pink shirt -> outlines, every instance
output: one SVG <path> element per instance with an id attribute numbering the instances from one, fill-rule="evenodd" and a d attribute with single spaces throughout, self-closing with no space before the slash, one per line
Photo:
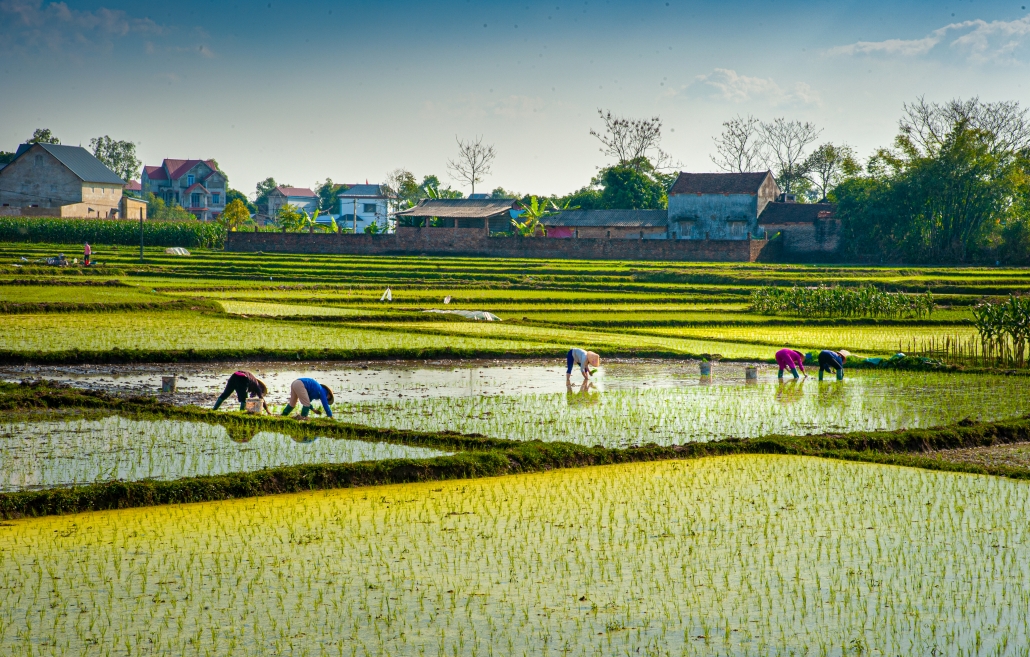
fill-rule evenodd
<path id="1" fill-rule="evenodd" d="M 778 351 L 775 355 L 775 359 L 777 364 L 781 369 L 798 368 L 804 371 L 803 362 L 803 357 L 793 350 L 784 348 Z"/>

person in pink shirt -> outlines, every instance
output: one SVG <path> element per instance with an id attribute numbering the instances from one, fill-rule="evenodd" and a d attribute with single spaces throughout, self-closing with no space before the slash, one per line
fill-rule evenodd
<path id="1" fill-rule="evenodd" d="M 795 379 L 799 378 L 797 368 L 800 368 L 801 372 L 807 377 L 803 364 L 804 360 L 804 356 L 801 352 L 791 349 L 785 348 L 778 351 L 775 355 L 776 362 L 779 367 L 778 378 L 782 380 L 785 369 L 789 369 L 793 375 Z"/>

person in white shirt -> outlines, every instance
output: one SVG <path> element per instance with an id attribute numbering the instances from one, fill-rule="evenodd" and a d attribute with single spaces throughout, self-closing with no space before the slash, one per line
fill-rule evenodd
<path id="1" fill-rule="evenodd" d="M 599 368 L 599 356 L 596 352 L 587 351 L 577 348 L 571 348 L 567 354 L 567 384 L 571 383 L 571 374 L 574 366 L 578 366 L 585 380 L 590 380 L 590 367 Z"/>

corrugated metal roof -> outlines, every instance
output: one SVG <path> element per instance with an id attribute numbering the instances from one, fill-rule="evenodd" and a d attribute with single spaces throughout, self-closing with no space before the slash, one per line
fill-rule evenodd
<path id="1" fill-rule="evenodd" d="M 348 187 L 349 188 L 340 192 L 337 196 L 348 198 L 385 198 L 380 185 L 376 184 L 359 184 Z"/>
<path id="2" fill-rule="evenodd" d="M 832 219 L 835 214 L 835 205 L 827 203 L 812 204 L 806 203 L 794 203 L 772 202 L 767 204 L 759 218 L 759 223 L 767 224 L 790 223 L 812 223 L 821 219 Z"/>
<path id="3" fill-rule="evenodd" d="M 397 213 L 397 216 L 453 218 L 485 218 L 498 216 L 502 214 L 508 216 L 514 205 L 514 201 L 510 199 L 491 199 L 487 200 L 473 199 L 425 199 L 414 207 Z"/>
<path id="4" fill-rule="evenodd" d="M 553 216 L 546 217 L 541 221 L 546 227 L 663 227 L 668 225 L 668 215 L 667 210 L 640 210 L 604 209 L 602 210 L 575 210 L 565 211 Z"/>
<path id="5" fill-rule="evenodd" d="M 125 185 L 125 181 L 88 151 L 80 146 L 74 146 L 38 143 L 39 144 L 22 144 L 19 148 L 16 160 L 25 153 L 30 151 L 33 146 L 38 146 L 47 151 L 84 182 Z"/>
<path id="6" fill-rule="evenodd" d="M 681 172 L 669 193 L 674 194 L 756 194 L 770 172 L 730 173 L 695 173 Z"/>

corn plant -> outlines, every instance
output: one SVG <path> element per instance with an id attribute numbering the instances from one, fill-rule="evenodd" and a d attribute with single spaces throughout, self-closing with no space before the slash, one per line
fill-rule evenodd
<path id="1" fill-rule="evenodd" d="M 751 294 L 751 311 L 761 313 L 781 313 L 799 316 L 844 318 L 865 317 L 898 318 L 902 317 L 929 318 L 935 307 L 933 295 L 929 290 L 922 295 L 886 292 L 871 286 L 864 286 L 855 288 L 834 286 L 798 287 L 773 287 L 757 288 Z"/>

